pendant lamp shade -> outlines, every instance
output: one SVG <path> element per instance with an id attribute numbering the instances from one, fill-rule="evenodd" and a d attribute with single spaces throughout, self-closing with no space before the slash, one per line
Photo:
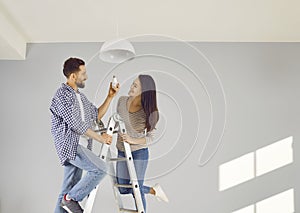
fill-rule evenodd
<path id="1" fill-rule="evenodd" d="M 135 56 L 135 50 L 133 46 L 128 40 L 124 39 L 113 39 L 115 40 L 111 40 L 104 42 L 100 50 L 100 54 L 99 55 L 100 59 L 106 62 L 113 63 L 120 63 L 131 58 Z"/>

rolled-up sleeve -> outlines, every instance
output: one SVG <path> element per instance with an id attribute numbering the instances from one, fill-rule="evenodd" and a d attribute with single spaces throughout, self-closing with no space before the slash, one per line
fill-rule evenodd
<path id="1" fill-rule="evenodd" d="M 145 140 L 146 138 L 146 144 L 150 144 L 154 141 L 155 131 L 154 129 L 146 133 Z"/>
<path id="2" fill-rule="evenodd" d="M 82 93 L 81 94 L 82 100 L 85 108 L 85 112 L 89 112 L 89 117 L 90 115 L 89 119 L 94 120 L 98 120 L 98 109 L 93 103 L 89 101 L 87 97 Z"/>
<path id="3" fill-rule="evenodd" d="M 94 120 L 98 120 L 98 108 L 90 102 L 88 103 L 90 103 L 91 115 L 92 118 L 90 119 Z"/>
<path id="4" fill-rule="evenodd" d="M 55 99 L 57 109 L 56 110 L 57 113 L 71 129 L 73 131 L 81 135 L 85 134 L 88 128 L 88 124 L 87 123 L 82 121 L 81 116 L 80 118 L 79 110 L 76 110 L 75 105 L 75 101 L 66 95 L 61 95 Z"/>

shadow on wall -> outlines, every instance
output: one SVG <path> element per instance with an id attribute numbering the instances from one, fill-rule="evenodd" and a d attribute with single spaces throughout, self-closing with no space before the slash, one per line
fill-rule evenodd
<path id="1" fill-rule="evenodd" d="M 294 191 L 293 181 L 290 180 L 290 177 L 294 177 L 293 173 L 295 168 L 294 163 L 294 151 L 293 146 L 294 140 L 293 136 L 288 137 L 272 143 L 268 146 L 262 147 L 253 152 L 248 153 L 223 164 L 219 166 L 219 191 L 226 197 L 231 197 L 234 199 L 226 212 L 237 213 L 283 213 L 281 212 L 290 213 L 295 212 Z M 243 197 L 243 199 L 236 199 L 236 197 Z M 260 185 L 259 192 L 257 189 Z"/>

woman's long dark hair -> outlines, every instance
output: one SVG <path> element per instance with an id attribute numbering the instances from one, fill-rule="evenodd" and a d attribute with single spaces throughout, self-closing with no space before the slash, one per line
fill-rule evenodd
<path id="1" fill-rule="evenodd" d="M 159 114 L 157 106 L 156 90 L 156 86 L 154 81 L 152 77 L 149 75 L 139 75 L 138 77 L 140 81 L 142 90 L 141 99 L 142 106 L 146 115 L 146 127 L 147 131 L 150 131 L 154 129 L 159 119 Z"/>

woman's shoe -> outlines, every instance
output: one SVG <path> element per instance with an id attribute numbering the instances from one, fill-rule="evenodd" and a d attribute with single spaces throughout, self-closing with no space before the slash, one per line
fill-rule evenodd
<path id="1" fill-rule="evenodd" d="M 166 195 L 159 184 L 155 184 L 155 186 L 153 188 L 155 192 L 155 196 L 156 196 L 158 200 L 161 200 L 168 203 L 169 201 Z"/>

